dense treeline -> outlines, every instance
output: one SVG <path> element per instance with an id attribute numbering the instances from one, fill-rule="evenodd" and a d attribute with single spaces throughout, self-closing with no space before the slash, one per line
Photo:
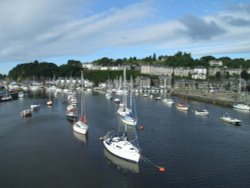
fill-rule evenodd
<path id="1" fill-rule="evenodd" d="M 21 81 L 24 80 L 33 80 L 40 81 L 61 77 L 80 77 L 80 73 L 82 69 L 85 78 L 89 80 L 94 82 L 96 86 L 99 82 L 104 82 L 108 79 L 115 79 L 120 77 L 123 73 L 123 71 L 112 71 L 90 70 L 84 69 L 82 68 L 82 64 L 80 61 L 70 60 L 69 59 L 68 63 L 60 66 L 56 66 L 58 65 L 51 63 L 43 62 L 39 63 L 37 60 L 31 63 L 21 64 L 18 65 L 9 72 L 9 77 L 13 80 Z M 131 76 L 135 78 L 136 77 L 141 73 L 138 71 L 129 70 L 127 71 L 127 75 L 128 79 Z"/>
<path id="2" fill-rule="evenodd" d="M 5 79 L 7 76 L 3 74 L 0 74 L 0 80 Z"/>
<path id="3" fill-rule="evenodd" d="M 133 65 L 156 65 L 161 66 L 182 67 L 188 67 L 192 68 L 198 66 L 209 67 L 209 61 L 212 60 L 218 60 L 223 62 L 223 66 L 225 66 L 229 68 L 238 68 L 242 67 L 243 69 L 250 68 L 250 60 L 245 60 L 241 58 L 232 59 L 228 57 L 224 57 L 216 58 L 212 56 L 206 56 L 202 57 L 199 59 L 193 59 L 190 53 L 181 52 L 177 52 L 175 55 L 169 56 L 162 56 L 156 57 L 156 54 L 140 59 L 138 59 L 135 57 L 126 58 L 122 59 L 118 59 L 114 60 L 111 58 L 104 57 L 98 60 L 93 61 L 93 64 L 105 66 Z"/>
<path id="4" fill-rule="evenodd" d="M 44 62 L 40 62 L 40 64 L 37 60 L 31 63 L 20 64 L 18 65 L 10 71 L 8 76 L 13 80 L 16 80 L 21 81 L 25 79 L 29 79 L 30 80 L 34 79 L 38 80 L 42 80 L 55 77 L 65 77 L 76 76 L 80 76 L 80 71 L 82 67 L 82 65 L 80 61 L 71 60 L 70 59 L 66 65 L 62 65 L 58 67 L 56 64 L 52 63 Z"/>
<path id="5" fill-rule="evenodd" d="M 208 67 L 210 60 L 221 60 L 224 67 L 233 68 L 238 68 L 242 67 L 244 69 L 250 68 L 250 60 L 245 60 L 242 58 L 233 59 L 226 57 L 216 58 L 212 56 L 205 56 L 198 59 L 193 59 L 190 53 L 178 52 L 174 55 L 170 56 L 161 56 L 157 57 L 156 54 L 144 58 L 138 59 L 134 57 L 119 59 L 114 59 L 106 57 L 91 62 L 95 65 L 106 66 L 121 66 L 126 65 L 131 67 L 131 71 L 128 71 L 128 76 L 132 75 L 134 77 L 140 74 L 135 68 L 139 65 L 153 65 L 160 66 L 183 67 L 189 67 L 191 68 L 199 66 Z M 8 77 L 13 80 L 21 81 L 27 79 L 31 80 L 35 78 L 37 80 L 51 79 L 54 77 L 80 77 L 80 71 L 83 70 L 86 78 L 96 83 L 106 81 L 108 78 L 113 79 L 123 74 L 121 71 L 95 71 L 85 70 L 82 68 L 82 64 L 80 61 L 72 60 L 68 60 L 67 64 L 59 66 L 53 63 L 44 62 L 40 62 L 36 61 L 28 63 L 18 65 L 10 71 Z"/>

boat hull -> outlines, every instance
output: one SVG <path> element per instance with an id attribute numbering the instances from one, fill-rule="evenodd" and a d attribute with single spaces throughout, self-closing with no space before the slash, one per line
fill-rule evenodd
<path id="1" fill-rule="evenodd" d="M 124 124 L 132 126 L 136 126 L 137 122 L 135 119 L 126 115 L 124 117 L 123 115 L 121 119 Z"/>
<path id="2" fill-rule="evenodd" d="M 66 115 L 67 120 L 72 121 L 76 121 L 78 119 L 77 115 L 68 114 L 67 117 Z"/>
<path id="3" fill-rule="evenodd" d="M 182 111 L 187 111 L 188 109 L 188 107 L 182 107 L 176 106 L 176 108 Z"/>
<path id="4" fill-rule="evenodd" d="M 73 130 L 78 133 L 86 135 L 84 134 L 87 134 L 88 126 L 83 124 L 82 122 L 76 122 L 73 126 Z"/>
<path id="5" fill-rule="evenodd" d="M 237 104 L 232 106 L 234 107 L 232 108 L 243 111 L 250 112 L 250 107 L 248 105 L 242 104 Z"/>
<path id="6" fill-rule="evenodd" d="M 163 99 L 162 101 L 167 104 L 170 105 L 172 105 L 174 103 L 172 99 Z"/>
<path id="7" fill-rule="evenodd" d="M 31 117 L 32 115 L 32 114 L 31 110 L 27 109 L 28 110 L 23 110 L 20 114 L 21 117 Z"/>
<path id="8" fill-rule="evenodd" d="M 205 111 L 197 111 L 196 109 L 195 114 L 196 115 L 205 116 L 209 115 L 209 112 L 204 110 Z"/>
<path id="9" fill-rule="evenodd" d="M 40 105 L 34 104 L 30 105 L 31 112 L 32 111 L 38 111 L 40 109 Z"/>
<path id="10" fill-rule="evenodd" d="M 221 116 L 221 120 L 225 121 L 224 122 L 236 125 L 241 125 L 242 121 L 237 119 L 233 119 L 222 117 Z"/>

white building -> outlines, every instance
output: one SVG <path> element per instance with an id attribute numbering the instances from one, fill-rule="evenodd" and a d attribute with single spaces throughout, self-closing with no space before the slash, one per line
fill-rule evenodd
<path id="1" fill-rule="evenodd" d="M 192 76 L 193 70 L 193 69 L 182 67 L 177 67 L 179 68 L 175 68 L 174 71 L 174 75 L 176 76 L 183 77 L 187 77 L 191 74 Z"/>
<path id="2" fill-rule="evenodd" d="M 91 63 L 82 63 L 82 67 L 87 69 L 91 69 L 93 66 L 93 64 Z"/>
<path id="3" fill-rule="evenodd" d="M 141 74 L 160 75 L 158 76 L 162 75 L 167 76 L 171 76 L 173 72 L 173 68 L 171 67 L 164 67 L 156 66 L 142 65 L 141 68 Z"/>
<path id="4" fill-rule="evenodd" d="M 222 61 L 214 60 L 210 60 L 209 63 L 210 66 L 223 66 L 223 65 Z"/>
<path id="5" fill-rule="evenodd" d="M 99 65 L 95 65 L 91 63 L 85 63 L 81 65 L 83 66 L 81 67 L 86 68 L 90 70 L 110 70 L 114 71 L 123 70 L 124 68 L 125 67 L 126 67 L 127 70 L 130 70 L 130 66 L 104 66 Z"/>
<path id="6" fill-rule="evenodd" d="M 205 80 L 207 77 L 207 69 L 203 67 L 196 67 L 198 68 L 194 68 L 192 76 L 192 79 L 200 79 Z"/>
<path id="7" fill-rule="evenodd" d="M 151 66 L 147 65 L 142 65 L 141 68 L 141 74 L 151 74 L 150 69 L 151 71 Z"/>

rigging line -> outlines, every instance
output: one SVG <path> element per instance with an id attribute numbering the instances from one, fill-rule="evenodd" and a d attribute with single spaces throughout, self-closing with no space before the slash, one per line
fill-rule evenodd
<path id="1" fill-rule="evenodd" d="M 144 162 L 148 163 L 147 162 L 153 166 L 154 167 L 159 168 L 157 169 L 161 172 L 165 172 L 165 167 L 159 166 L 155 164 L 150 160 L 144 156 L 142 154 L 141 157 L 144 161 Z"/>

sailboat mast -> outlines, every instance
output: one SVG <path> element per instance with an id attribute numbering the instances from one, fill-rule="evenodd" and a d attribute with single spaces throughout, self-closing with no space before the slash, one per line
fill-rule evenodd
<path id="1" fill-rule="evenodd" d="M 127 100 L 126 85 L 126 67 L 124 67 L 123 78 L 124 76 L 123 85 L 123 97 L 124 105 L 124 109 L 126 109 L 127 105 Z"/>
<path id="2" fill-rule="evenodd" d="M 132 76 L 131 74 L 130 81 L 130 86 L 131 84 L 130 89 L 130 107 L 131 111 L 133 111 L 132 106 L 132 97 L 133 83 Z"/>
<path id="3" fill-rule="evenodd" d="M 83 115 L 83 73 L 81 70 L 81 115 Z"/>
<path id="4" fill-rule="evenodd" d="M 241 91 L 241 68 L 240 66 L 239 77 L 239 85 L 238 92 L 240 95 Z"/>
<path id="5" fill-rule="evenodd" d="M 166 76 L 164 76 L 164 100 L 166 97 L 167 88 L 166 85 Z"/>

